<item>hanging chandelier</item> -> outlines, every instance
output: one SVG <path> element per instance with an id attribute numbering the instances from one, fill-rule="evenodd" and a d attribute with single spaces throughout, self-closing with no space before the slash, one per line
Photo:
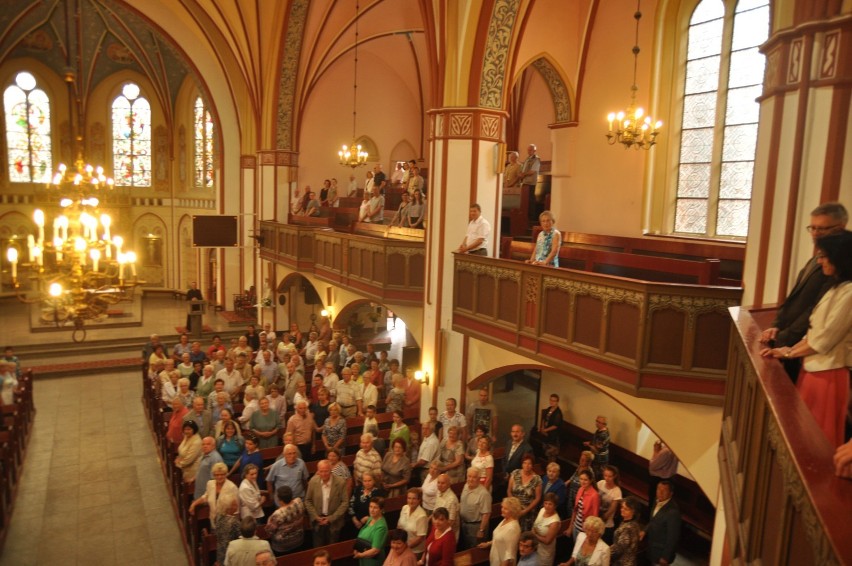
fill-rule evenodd
<path id="1" fill-rule="evenodd" d="M 635 44 L 632 49 L 634 57 L 633 82 L 631 88 L 631 101 L 626 110 L 609 113 L 607 117 L 608 123 L 607 142 L 611 145 L 618 143 L 624 144 L 625 149 L 630 148 L 649 150 L 656 142 L 656 138 L 660 132 L 662 121 L 654 121 L 650 115 L 645 116 L 644 109 L 636 106 L 638 56 L 640 51 L 639 42 L 639 26 L 642 15 L 641 10 L 641 0 L 637 0 L 637 7 L 634 17 L 636 21 Z"/>
<path id="2" fill-rule="evenodd" d="M 353 121 L 352 142 L 348 145 L 344 144 L 338 154 L 340 164 L 354 169 L 361 166 L 365 165 L 369 154 L 363 149 L 362 145 L 357 143 L 356 133 L 357 111 L 357 78 L 358 56 L 358 39 L 359 35 L 358 28 L 359 4 L 356 1 L 355 26 L 354 61 L 353 103 Z"/>
<path id="3" fill-rule="evenodd" d="M 61 164 L 48 187 L 48 193 L 56 192 L 61 210 L 52 220 L 52 238 L 47 239 L 45 235 L 48 218 L 41 209 L 36 209 L 33 216 L 38 235 L 27 235 L 25 251 L 23 239 L 12 239 L 6 253 L 11 269 L 11 282 L 19 300 L 25 303 L 42 305 L 41 321 L 58 325 L 73 324 L 75 331 L 72 337 L 75 342 L 85 339 L 85 321 L 105 319 L 111 306 L 120 302 L 132 301 L 134 288 L 143 282 L 137 280 L 135 252 L 124 249 L 124 239 L 119 235 L 111 235 L 112 217 L 99 211 L 102 192 L 113 188 L 113 180 L 105 176 L 102 168 L 84 164 L 82 160 L 78 160 L 73 170 Z"/>
<path id="4" fill-rule="evenodd" d="M 135 288 L 144 282 L 137 279 L 135 252 L 125 249 L 123 236 L 112 234 L 113 219 L 98 208 L 114 185 L 113 180 L 105 175 L 103 168 L 86 164 L 83 158 L 83 109 L 73 104 L 78 98 L 80 69 L 72 67 L 71 55 L 73 48 L 66 50 L 66 83 L 68 90 L 68 109 L 77 156 L 73 169 L 60 164 L 46 190 L 49 200 L 55 200 L 60 211 L 51 220 L 42 208 L 34 211 L 35 235 L 10 239 L 5 256 L 10 266 L 11 286 L 20 302 L 40 305 L 40 322 L 58 326 L 73 325 L 72 339 L 76 342 L 85 340 L 85 322 L 106 320 L 111 306 L 121 302 L 132 302 Z M 66 3 L 66 44 L 71 46 L 70 7 Z M 73 37 L 81 37 L 79 18 L 75 18 L 78 33 Z M 52 226 L 52 237 L 46 238 L 46 226 Z"/>

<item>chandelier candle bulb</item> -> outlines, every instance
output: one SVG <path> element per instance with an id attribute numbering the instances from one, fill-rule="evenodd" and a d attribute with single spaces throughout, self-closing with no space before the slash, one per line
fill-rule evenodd
<path id="1" fill-rule="evenodd" d="M 28 263 L 33 263 L 34 260 L 33 249 L 35 245 L 34 237 L 31 235 L 27 235 L 28 255 Z"/>
<path id="2" fill-rule="evenodd" d="M 10 247 L 7 252 L 7 258 L 11 265 L 11 275 L 13 283 L 15 283 L 17 278 L 17 272 L 18 252 L 16 248 Z"/>
<path id="3" fill-rule="evenodd" d="M 43 266 L 43 261 L 42 248 L 39 246 L 35 246 L 33 249 L 33 255 L 35 259 L 36 263 L 39 267 Z"/>
<path id="4" fill-rule="evenodd" d="M 113 244 L 115 245 L 116 249 L 116 255 L 117 259 L 122 257 L 122 253 L 123 239 L 121 236 L 115 236 L 113 239 Z"/>
<path id="5" fill-rule="evenodd" d="M 44 241 L 44 220 L 45 222 L 44 212 L 40 209 L 36 209 L 34 213 L 34 220 L 38 228 L 39 237 L 38 241 L 39 245 L 43 245 Z"/>
<path id="6" fill-rule="evenodd" d="M 93 262 L 93 271 L 98 273 L 99 262 L 101 255 L 99 249 L 90 249 L 90 256 Z"/>
<path id="7" fill-rule="evenodd" d="M 110 230 L 111 220 L 110 216 L 106 214 L 102 214 L 100 217 L 100 221 L 104 228 L 104 232 L 103 239 L 109 242 L 110 238 Z"/>
<path id="8" fill-rule="evenodd" d="M 54 237 L 53 244 L 55 249 L 56 257 L 56 262 L 61 262 L 63 259 L 62 247 L 64 242 L 60 237 Z"/>
<path id="9" fill-rule="evenodd" d="M 131 273 L 134 279 L 137 275 L 135 263 L 137 258 L 135 252 L 130 252 L 126 253 L 126 257 L 131 269 Z"/>

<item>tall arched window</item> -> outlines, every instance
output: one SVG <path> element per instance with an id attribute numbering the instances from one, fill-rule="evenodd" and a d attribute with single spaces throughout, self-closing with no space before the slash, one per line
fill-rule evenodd
<path id="1" fill-rule="evenodd" d="M 747 235 L 754 162 L 758 127 L 759 105 L 755 100 L 761 93 L 766 58 L 757 49 L 767 39 L 769 28 L 769 0 L 742 0 L 726 3 L 729 7 L 735 5 L 733 12 L 720 0 L 701 0 L 690 17 L 685 65 L 674 232 L 711 237 L 743 237 Z"/>
<path id="2" fill-rule="evenodd" d="M 52 175 L 50 100 L 46 93 L 37 87 L 37 82 L 34 76 L 27 72 L 19 72 L 15 78 L 15 82 L 4 91 L 4 106 L 8 153 L 7 160 L 9 167 L 9 179 L 13 182 L 49 182 Z"/>
<path id="3" fill-rule="evenodd" d="M 197 97 L 194 106 L 194 188 L 213 188 L 214 182 L 213 142 L 214 132 L 214 124 L 210 113 L 207 109 L 201 97 Z"/>
<path id="4" fill-rule="evenodd" d="M 122 89 L 122 94 L 115 98 L 112 105 L 112 120 L 115 184 L 120 186 L 151 187 L 151 109 L 148 101 L 140 95 L 140 88 L 135 83 L 126 83 Z"/>

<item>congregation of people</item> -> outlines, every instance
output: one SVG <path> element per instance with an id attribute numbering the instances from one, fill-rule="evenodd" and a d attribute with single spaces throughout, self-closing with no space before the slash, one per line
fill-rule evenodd
<path id="1" fill-rule="evenodd" d="M 648 556 L 655 565 L 673 561 L 679 537 L 680 518 L 669 477 L 660 479 L 649 523 L 640 528 L 643 505 L 634 497 L 624 497 L 619 486 L 619 470 L 609 464 L 609 433 L 605 417 L 599 417 L 576 470 L 565 481 L 557 459 L 562 418 L 558 395 L 553 394 L 536 430 L 547 446 L 542 459 L 536 456 L 524 427 L 514 422 L 501 430 L 510 438 L 500 445 L 498 412 L 486 389 L 479 390 L 463 413 L 454 398 L 447 399 L 443 411 L 431 406 L 428 419 L 418 423 L 421 384 L 404 373 L 398 361 L 367 345 L 364 352 L 326 323 L 303 332 L 294 324 L 284 333 L 251 327 L 227 348 L 217 336 L 209 346 L 187 340 L 185 334 L 171 350 L 154 335 L 145 350 L 149 380 L 160 387 L 160 399 L 172 409 L 167 435 L 177 448 L 174 465 L 181 470 L 183 481 L 194 486 L 190 515 L 207 505 L 219 564 L 258 563 L 304 549 L 306 544 L 319 548 L 352 539 L 352 556 L 363 566 L 405 564 L 453 564 L 455 553 L 474 548 L 488 551 L 490 564 L 635 564 L 640 552 L 640 539 L 645 536 Z M 347 447 L 347 417 L 362 421 L 358 447 Z M 567 556 L 557 555 L 557 539 L 564 536 L 573 543 Z M 264 465 L 263 453 L 281 448 L 277 461 Z M 390 427 L 381 435 L 379 422 L 382 411 L 390 416 Z M 385 516 L 385 501 L 399 501 L 390 521 Z M 312 476 L 307 465 L 316 464 Z"/>
<path id="2" fill-rule="evenodd" d="M 390 177 L 385 173 L 381 164 L 377 164 L 367 171 L 361 190 L 361 202 L 358 206 L 357 220 L 364 223 L 385 224 L 392 226 L 420 229 L 425 228 L 427 208 L 426 203 L 427 188 L 425 179 L 415 159 L 404 162 L 399 162 Z M 341 208 L 341 198 L 356 198 L 359 194 L 359 186 L 355 175 L 351 175 L 348 184 L 339 188 L 337 178 L 325 179 L 318 194 L 309 184 L 303 188 L 301 193 L 296 191 L 290 202 L 290 212 L 295 216 L 317 217 L 323 214 L 323 209 Z M 385 217 L 386 201 L 390 187 L 396 189 L 400 197 L 400 203 L 393 217 L 387 221 Z"/>

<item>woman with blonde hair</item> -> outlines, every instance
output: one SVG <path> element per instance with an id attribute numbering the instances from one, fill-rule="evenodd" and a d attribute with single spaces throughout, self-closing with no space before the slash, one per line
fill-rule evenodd
<path id="1" fill-rule="evenodd" d="M 555 222 L 555 218 L 551 211 L 545 210 L 539 215 L 539 219 L 542 229 L 537 236 L 536 245 L 530 257 L 526 262 L 535 265 L 543 265 L 555 267 L 559 267 L 559 260 L 558 255 L 561 244 L 561 235 L 560 231 L 554 228 Z"/>
<path id="2" fill-rule="evenodd" d="M 506 497 L 501 503 L 501 514 L 503 519 L 494 530 L 491 541 L 481 543 L 477 546 L 483 549 L 490 548 L 489 558 L 490 566 L 513 566 L 518 550 L 518 544 L 521 532 L 520 526 L 517 519 L 522 509 L 522 503 L 515 497 Z"/>
<path id="3" fill-rule="evenodd" d="M 218 462 L 212 466 L 213 479 L 208 481 L 205 493 L 190 504 L 189 513 L 194 515 L 195 509 L 198 505 L 207 504 L 210 508 L 210 518 L 217 541 L 217 560 L 220 564 L 224 564 L 228 544 L 239 537 L 240 524 L 239 515 L 239 491 L 236 485 L 227 479 L 228 469 L 224 463 Z"/>
<path id="4" fill-rule="evenodd" d="M 577 537 L 574 546 L 571 559 L 559 566 L 573 566 L 577 565 L 592 566 L 609 566 L 610 562 L 610 549 L 602 539 L 602 535 L 605 529 L 603 520 L 596 516 L 590 516 L 585 519 L 583 525 L 583 531 Z"/>

